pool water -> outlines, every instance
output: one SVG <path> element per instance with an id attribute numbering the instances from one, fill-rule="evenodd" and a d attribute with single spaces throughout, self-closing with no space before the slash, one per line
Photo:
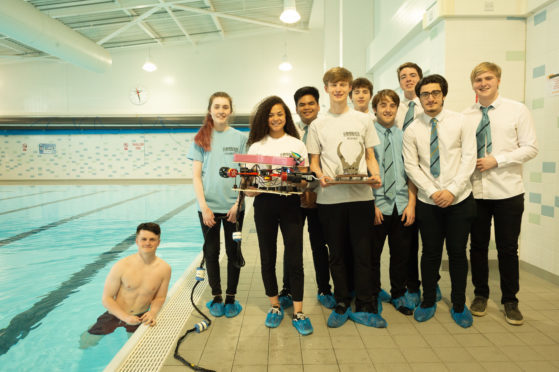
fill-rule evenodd
<path id="1" fill-rule="evenodd" d="M 79 348 L 80 335 L 92 325 L 105 310 L 100 302 L 105 278 L 113 264 L 119 259 L 138 251 L 133 240 L 136 226 L 142 222 L 159 222 L 162 228 L 161 243 L 156 253 L 172 266 L 170 289 L 202 249 L 202 237 L 192 185 L 42 185 L 38 186 L 0 186 L 0 371 L 101 371 L 129 338 L 123 327 L 101 340 L 98 345 L 84 350 Z"/>

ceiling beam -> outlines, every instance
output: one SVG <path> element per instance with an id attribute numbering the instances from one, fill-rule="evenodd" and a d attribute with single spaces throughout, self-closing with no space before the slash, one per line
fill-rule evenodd
<path id="1" fill-rule="evenodd" d="M 154 0 L 138 0 L 134 1 L 126 0 L 121 0 L 122 6 L 120 6 L 114 3 L 110 4 L 100 4 L 77 6 L 53 10 L 42 10 L 42 12 L 55 19 L 69 17 L 81 16 L 113 12 L 136 9 L 149 8 L 156 6 L 160 6 L 160 4 L 152 2 Z M 177 4 L 181 4 L 195 2 L 200 0 L 172 0 L 166 2 L 166 5 Z"/>
<path id="2" fill-rule="evenodd" d="M 190 42 L 193 46 L 195 43 L 191 36 L 182 25 L 173 12 L 169 7 L 165 7 L 166 10 L 169 15 L 173 20 L 177 26 L 185 36 Z M 158 0 L 161 4 L 165 4 L 166 3 L 162 0 Z"/>
<path id="3" fill-rule="evenodd" d="M 0 37 L 0 46 L 5 48 L 10 49 L 16 52 L 23 54 L 27 53 L 30 50 L 25 50 L 23 47 L 18 44 L 11 41 L 10 39 L 2 37 L 1 39 Z"/>
<path id="4" fill-rule="evenodd" d="M 222 38 L 226 37 L 225 36 L 223 28 L 221 23 L 218 17 L 214 15 L 211 15 L 212 21 L 213 21 L 215 26 L 218 30 L 219 31 Z M 212 3 L 211 4 L 211 0 L 204 0 L 204 2 L 211 10 L 215 12 L 215 9 Z"/>
<path id="5" fill-rule="evenodd" d="M 160 45 L 162 45 L 160 38 L 155 32 L 148 24 L 144 22 L 140 22 L 138 25 L 147 35 L 153 39 Z M 132 10 L 127 9 L 123 9 L 123 12 L 128 15 L 132 17 L 136 17 L 138 16 L 136 12 Z M 117 5 L 121 6 L 120 0 L 114 0 Z"/>
<path id="6" fill-rule="evenodd" d="M 138 24 L 150 16 L 157 11 L 160 10 L 161 6 L 156 6 L 144 13 L 140 16 L 134 20 L 130 22 L 125 25 L 97 42 L 98 45 L 101 45 L 112 39 L 136 24 Z"/>
<path id="7" fill-rule="evenodd" d="M 204 9 L 186 6 L 178 4 L 171 4 L 171 2 L 167 2 L 166 4 L 170 4 L 173 8 L 206 15 L 213 15 L 222 18 L 230 19 L 242 22 L 254 24 L 262 26 L 276 28 L 290 31 L 301 32 L 305 33 L 309 31 L 306 29 L 301 29 L 274 23 L 266 22 L 244 17 L 241 17 L 225 13 L 217 12 Z"/>

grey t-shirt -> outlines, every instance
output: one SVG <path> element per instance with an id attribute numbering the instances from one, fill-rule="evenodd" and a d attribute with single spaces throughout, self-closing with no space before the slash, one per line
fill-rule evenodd
<path id="1" fill-rule="evenodd" d="M 321 169 L 325 175 L 333 178 L 337 175 L 347 173 L 354 173 L 367 174 L 367 169 L 365 153 L 367 148 L 371 148 L 380 143 L 370 115 L 350 109 L 342 114 L 333 114 L 329 112 L 311 123 L 306 143 L 309 154 L 320 154 Z M 333 185 L 326 187 L 318 187 L 317 192 L 317 204 L 330 204 L 374 200 L 371 185 L 363 184 L 354 184 L 352 185 Z"/>

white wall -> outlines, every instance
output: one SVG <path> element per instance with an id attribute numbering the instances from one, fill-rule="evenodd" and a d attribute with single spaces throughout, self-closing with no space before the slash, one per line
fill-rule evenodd
<path id="1" fill-rule="evenodd" d="M 501 94 L 515 100 L 524 102 L 524 85 L 526 34 L 526 21 L 522 19 L 492 18 L 463 19 L 459 18 L 445 19 L 445 46 L 445 64 L 443 74 L 449 83 L 449 92 L 445 104 L 448 108 L 459 111 L 475 102 L 475 95 L 471 87 L 470 74 L 473 68 L 482 61 L 489 61 L 497 64 L 503 69 L 502 83 L 500 87 Z"/>
<path id="2" fill-rule="evenodd" d="M 402 95 L 399 86 L 398 79 L 396 71 L 397 67 L 403 63 L 411 61 L 416 63 L 423 69 L 424 75 L 435 73 L 444 74 L 445 64 L 445 33 L 444 29 L 445 21 L 438 23 L 431 31 L 426 31 L 422 30 L 417 32 L 397 49 L 394 53 L 387 56 L 371 71 L 374 77 L 375 92 L 381 89 L 392 89 Z M 386 48 L 390 46 L 382 43 L 379 44 L 375 41 L 375 48 Z"/>
<path id="3" fill-rule="evenodd" d="M 369 68 L 374 77 L 375 90 L 386 88 L 393 89 L 400 93 L 396 72 L 397 66 L 409 61 L 417 63 L 423 70 L 424 75 L 436 73 L 444 76 L 449 84 L 449 93 L 444 105 L 451 110 L 461 111 L 475 99 L 469 80 L 469 74 L 475 65 L 483 61 L 491 61 L 499 64 L 510 78 L 502 84 L 501 91 L 511 98 L 523 101 L 524 95 L 524 84 L 525 20 L 516 18 L 510 19 L 502 15 L 485 19 L 474 15 L 466 15 L 458 17 L 445 17 L 432 23 L 427 28 L 422 23 L 422 14 L 430 8 L 432 2 L 424 1 L 403 1 L 398 9 L 378 1 L 382 13 L 376 15 L 375 19 L 383 25 L 379 30 L 369 48 Z M 469 9 L 464 9 L 452 7 L 452 12 L 474 12 L 479 6 L 479 1 L 473 1 Z M 454 4 L 464 4 L 457 0 Z"/>
<path id="4" fill-rule="evenodd" d="M 239 113 L 249 113 L 262 98 L 274 94 L 281 96 L 293 108 L 292 95 L 297 88 L 303 85 L 318 85 L 321 81 L 323 56 L 322 35 L 320 31 L 301 33 L 282 31 L 272 31 L 267 34 L 250 37 L 236 38 L 193 47 L 189 45 L 153 48 L 150 52 L 152 60 L 158 65 L 158 70 L 151 74 L 140 69 L 148 56 L 145 50 L 129 50 L 113 51 L 113 67 L 105 73 L 95 73 L 64 63 L 42 61 L 0 66 L 0 115 L 75 116 L 132 115 L 161 114 L 192 114 L 205 112 L 209 95 L 214 91 L 225 90 L 233 96 L 235 110 Z M 150 91 L 151 98 L 144 106 L 131 105 L 128 97 L 130 89 L 140 84 Z M 291 72 L 283 73 L 277 68 L 284 54 L 286 43 L 289 58 L 294 67 Z"/>
<path id="5" fill-rule="evenodd" d="M 352 72 L 354 78 L 365 76 L 367 71 L 366 64 L 366 51 L 368 44 L 373 40 L 373 3 L 369 0 L 346 0 L 341 2 L 342 6 L 340 9 L 340 0 L 327 0 L 324 4 L 324 28 L 323 32 L 324 48 L 324 66 L 325 70 L 338 66 L 343 66 Z"/>
<path id="6" fill-rule="evenodd" d="M 367 53 L 367 65 L 368 73 L 373 75 L 373 83 L 376 91 L 382 89 L 392 89 L 401 93 L 396 72 L 396 68 L 403 63 L 410 61 L 417 63 L 427 73 L 443 73 L 445 64 L 445 42 L 444 21 L 434 26 L 432 30 L 423 30 L 422 25 L 423 14 L 432 1 L 428 0 L 412 1 L 396 1 L 388 3 L 381 0 L 375 0 L 374 5 L 375 16 L 374 21 L 374 27 L 375 33 L 373 42 L 369 45 Z"/>
<path id="7" fill-rule="evenodd" d="M 522 260 L 559 276 L 559 252 L 557 248 L 559 242 L 559 96 L 550 96 L 548 75 L 559 73 L 559 47 L 556 36 L 559 32 L 559 0 L 555 2 L 527 19 L 526 78 L 526 104 L 530 109 L 534 118 L 540 151 L 537 157 L 525 165 L 524 174 L 526 182 L 525 207 L 520 256 Z"/>

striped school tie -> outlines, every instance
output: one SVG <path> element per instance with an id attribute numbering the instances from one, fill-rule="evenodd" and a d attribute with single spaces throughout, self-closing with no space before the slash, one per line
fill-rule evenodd
<path id="1" fill-rule="evenodd" d="M 431 127 L 430 146 L 430 172 L 435 178 L 439 177 L 440 173 L 440 162 L 439 151 L 438 134 L 437 127 L 438 121 L 435 117 L 430 120 Z"/>
<path id="2" fill-rule="evenodd" d="M 385 134 L 384 159 L 383 157 L 384 179 L 384 185 L 385 196 L 391 200 L 395 198 L 396 194 L 395 175 L 395 171 L 393 157 L 393 153 L 392 144 L 391 138 L 392 138 L 390 129 L 386 129 Z"/>
<path id="3" fill-rule="evenodd" d="M 480 108 L 482 112 L 482 118 L 479 124 L 476 132 L 477 148 L 477 157 L 481 158 L 485 157 L 485 153 L 492 153 L 492 144 L 490 122 L 488 115 L 488 111 L 494 108 L 491 104 L 489 107 L 485 107 L 481 106 Z"/>
<path id="4" fill-rule="evenodd" d="M 411 123 L 414 119 L 414 111 L 415 103 L 414 101 L 410 101 L 409 104 L 409 108 L 406 114 L 404 121 L 403 127 L 403 131 L 407 130 L 406 129 Z"/>
<path id="5" fill-rule="evenodd" d="M 304 129 L 304 133 L 302 138 L 302 142 L 306 144 L 307 134 L 308 136 L 309 125 L 303 124 L 305 125 L 303 131 Z"/>

